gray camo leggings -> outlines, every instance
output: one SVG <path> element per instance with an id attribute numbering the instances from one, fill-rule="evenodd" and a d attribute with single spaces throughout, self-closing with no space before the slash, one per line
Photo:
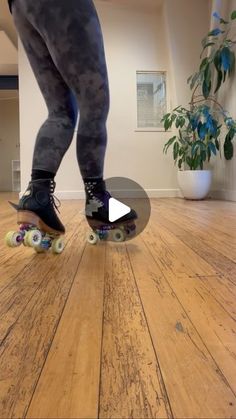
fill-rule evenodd
<path id="1" fill-rule="evenodd" d="M 13 5 L 13 16 L 16 27 L 48 109 L 48 117 L 39 130 L 36 140 L 33 158 L 33 169 L 46 170 L 56 174 L 64 155 L 71 144 L 76 123 L 78 111 L 80 116 L 77 139 L 77 157 L 82 177 L 102 177 L 107 140 L 106 122 L 109 109 L 109 88 L 102 33 L 97 13 L 92 0 L 14 0 Z"/>

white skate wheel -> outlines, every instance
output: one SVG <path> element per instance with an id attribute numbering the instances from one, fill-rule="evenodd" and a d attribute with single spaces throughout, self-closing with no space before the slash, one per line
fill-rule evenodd
<path id="1" fill-rule="evenodd" d="M 24 238 L 24 242 L 26 246 L 33 247 L 39 246 L 41 242 L 42 238 L 42 235 L 40 231 L 38 230 L 32 230 L 27 232 Z"/>
<path id="2" fill-rule="evenodd" d="M 119 229 L 115 229 L 112 234 L 112 237 L 115 242 L 123 242 L 125 239 L 125 232 L 124 234 L 123 230 Z"/>
<path id="3" fill-rule="evenodd" d="M 87 239 L 88 243 L 92 244 L 92 245 L 96 244 L 99 240 L 99 239 L 96 233 L 92 231 L 88 234 Z"/>
<path id="4" fill-rule="evenodd" d="M 17 247 L 21 245 L 22 240 L 19 240 L 21 237 L 20 233 L 12 231 L 11 231 L 7 233 L 5 237 L 5 242 L 8 247 Z"/>
<path id="5" fill-rule="evenodd" d="M 54 254 L 58 254 L 62 253 L 62 250 L 63 252 L 65 246 L 64 243 L 63 239 L 61 238 L 57 238 L 52 241 L 52 247 L 51 245 L 52 251 Z"/>

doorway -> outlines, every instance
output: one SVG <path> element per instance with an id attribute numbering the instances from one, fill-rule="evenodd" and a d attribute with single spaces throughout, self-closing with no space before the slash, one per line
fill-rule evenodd
<path id="1" fill-rule="evenodd" d="M 0 90 L 0 191 L 3 192 L 9 191 L 14 192 L 20 192 L 20 152 L 19 129 L 19 90 L 10 90 Z"/>

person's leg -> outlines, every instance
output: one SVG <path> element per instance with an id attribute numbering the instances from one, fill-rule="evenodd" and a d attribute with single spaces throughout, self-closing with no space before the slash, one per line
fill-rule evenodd
<path id="1" fill-rule="evenodd" d="M 104 49 L 102 33 L 97 13 L 92 0 L 39 0 L 32 2 L 32 0 L 15 0 L 24 6 L 26 17 L 43 39 L 55 65 L 68 86 L 73 90 L 79 103 L 80 117 L 77 140 L 77 154 L 80 170 L 85 184 L 86 198 L 86 214 L 90 217 L 95 217 L 108 221 L 108 196 L 103 179 L 104 160 L 107 142 L 106 122 L 109 109 L 109 92 L 107 70 Z"/>
<path id="2" fill-rule="evenodd" d="M 62 159 L 70 145 L 73 137 L 77 116 L 77 112 L 70 88 L 67 85 L 55 65 L 52 59 L 45 42 L 40 34 L 36 29 L 29 21 L 27 15 L 26 2 L 21 0 L 16 0 L 13 4 L 13 16 L 16 27 L 33 71 L 48 108 L 48 117 L 39 130 L 36 140 L 34 151 L 32 167 L 32 177 L 47 177 L 47 174 L 55 175 L 61 163 Z"/>
<path id="3" fill-rule="evenodd" d="M 109 93 L 108 80 L 102 33 L 96 10 L 91 0 L 38 0 L 34 2 L 27 0 L 19 0 L 24 2 L 27 13 L 27 17 L 37 29 L 43 37 L 52 58 L 66 83 L 75 93 L 79 103 L 80 116 L 77 139 L 77 156 L 82 178 L 103 178 L 104 160 L 107 142 L 106 122 L 109 108 Z"/>
<path id="4" fill-rule="evenodd" d="M 109 92 L 108 79 L 102 33 L 97 13 L 92 0 L 38 0 L 34 2 L 30 0 L 15 0 L 24 3 L 27 17 L 32 24 L 38 31 L 42 37 L 55 64 L 66 83 L 74 91 L 79 104 L 80 115 L 77 139 L 77 157 L 81 174 L 85 184 L 86 200 L 86 215 L 91 215 L 91 200 L 96 217 L 100 212 L 100 208 L 103 213 L 102 217 L 107 220 L 107 203 L 105 185 L 103 178 L 104 162 L 107 140 L 106 122 L 109 109 Z"/>
<path id="5" fill-rule="evenodd" d="M 33 71 L 46 103 L 48 110 L 48 118 L 43 124 L 38 133 L 35 145 L 32 168 L 31 181 L 17 206 L 13 206 L 18 210 L 18 219 L 24 224 L 27 218 L 29 223 L 35 221 L 35 217 L 32 213 L 36 214 L 41 219 L 40 223 L 48 230 L 64 233 L 65 229 L 55 211 L 57 207 L 53 194 L 55 187 L 54 177 L 60 165 L 62 158 L 70 145 L 73 137 L 77 114 L 77 108 L 71 91 L 60 74 L 53 61 L 47 48 L 46 44 L 41 35 L 28 19 L 24 0 L 16 0 L 13 4 L 13 15 L 16 27 L 31 65 Z"/>

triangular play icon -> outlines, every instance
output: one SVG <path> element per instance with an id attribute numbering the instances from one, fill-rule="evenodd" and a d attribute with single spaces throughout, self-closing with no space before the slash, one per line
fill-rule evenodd
<path id="1" fill-rule="evenodd" d="M 131 208 L 126 205 L 122 203 L 114 198 L 110 198 L 109 201 L 109 220 L 110 222 L 114 222 L 120 218 L 131 212 Z"/>

